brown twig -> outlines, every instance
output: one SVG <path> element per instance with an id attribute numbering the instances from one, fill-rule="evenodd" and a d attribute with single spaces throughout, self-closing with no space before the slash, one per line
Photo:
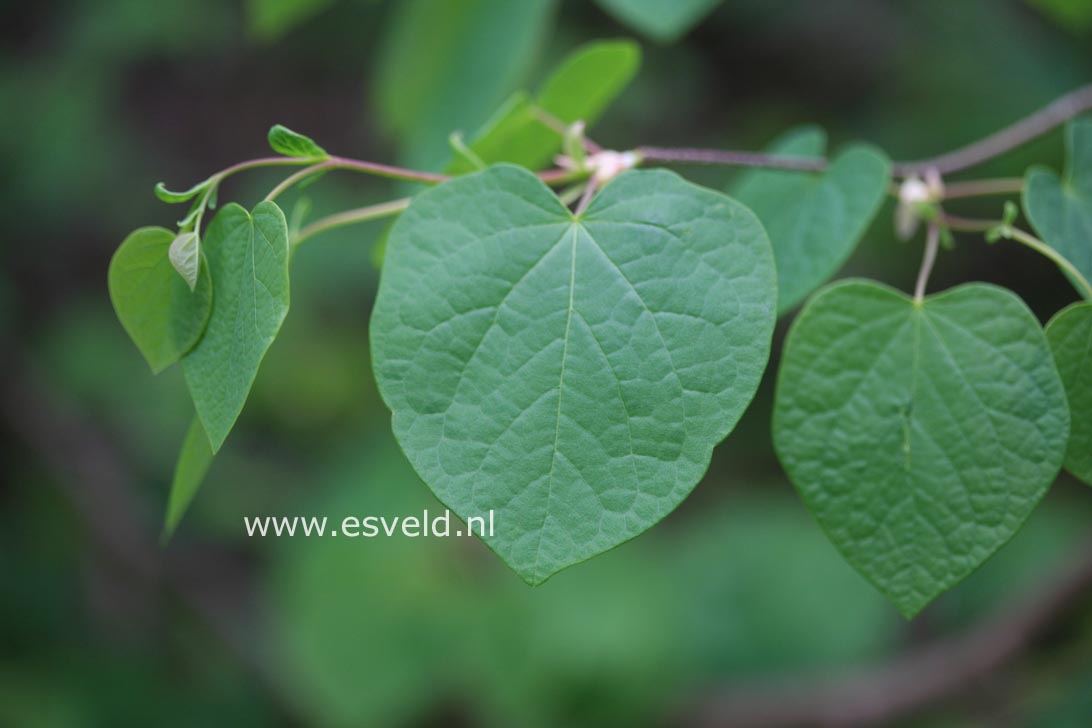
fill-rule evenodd
<path id="1" fill-rule="evenodd" d="M 1092 108 L 1092 83 L 1059 98 L 1040 110 L 977 142 L 937 156 L 920 160 L 895 162 L 892 167 L 892 177 L 899 178 L 922 175 L 931 169 L 939 174 L 948 174 L 969 168 L 1009 151 L 1047 132 L 1078 115 Z M 642 146 L 635 149 L 646 161 L 710 164 L 805 171 L 823 171 L 829 162 L 823 157 L 794 157 L 753 152 L 694 148 L 673 148 Z M 1002 190 L 989 190 L 975 194 L 991 194 L 1009 190 L 1006 184 Z"/>
<path id="2" fill-rule="evenodd" d="M 819 157 L 803 157 L 769 154 L 757 152 L 690 148 L 671 148 L 642 146 L 634 150 L 644 161 L 667 162 L 677 162 L 780 169 L 795 171 L 821 171 L 827 167 L 827 160 Z"/>
<path id="3" fill-rule="evenodd" d="M 946 200 L 993 195 L 1019 194 L 1023 188 L 1024 178 L 1018 177 L 1014 178 L 1004 178 L 946 182 L 943 189 L 943 198 Z"/>
<path id="4" fill-rule="evenodd" d="M 924 173 L 927 169 L 934 169 L 944 175 L 974 166 L 1029 142 L 1074 117 L 1092 108 L 1092 83 L 1059 98 L 1038 111 L 981 140 L 941 155 L 921 160 L 895 163 L 893 170 L 894 174 L 902 177 Z"/>

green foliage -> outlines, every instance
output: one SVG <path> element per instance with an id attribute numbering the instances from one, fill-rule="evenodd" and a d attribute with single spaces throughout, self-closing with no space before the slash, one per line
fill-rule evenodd
<path id="1" fill-rule="evenodd" d="M 1071 305 L 1054 316 L 1046 326 L 1046 336 L 1053 352 L 1056 364 L 1064 385 L 1071 415 L 1070 438 L 1064 464 L 1067 470 L 1087 484 L 1092 485 L 1092 303 L 1081 303 Z"/>
<path id="2" fill-rule="evenodd" d="M 865 281 L 850 281 L 826 287 L 805 306 L 788 335 L 778 379 L 773 428 L 774 443 L 782 464 L 816 518 L 843 555 L 910 617 L 939 594 L 965 578 L 1018 530 L 1057 475 L 1065 452 L 1069 418 L 1064 391 L 1041 328 L 1024 303 L 1010 292 L 983 284 L 968 284 L 931 297 L 919 304 L 893 289 Z"/>
<path id="3" fill-rule="evenodd" d="M 555 7 L 555 0 L 464 0 L 458 3 L 447 0 L 404 0 L 395 5 L 392 23 L 378 61 L 374 100 L 375 112 L 402 143 L 408 161 L 417 166 L 432 166 L 444 162 L 445 141 L 452 130 L 476 129 L 525 76 L 546 32 Z"/>
<path id="4" fill-rule="evenodd" d="M 720 0 L 673 0 L 669 3 L 658 0 L 598 0 L 599 4 L 621 22 L 661 43 L 673 42 L 688 31 L 722 1 Z"/>
<path id="5" fill-rule="evenodd" d="M 220 448 L 241 412 L 261 361 L 280 328 L 289 307 L 289 250 L 286 219 L 276 203 L 266 201 L 259 204 L 251 214 L 237 204 L 228 204 L 214 218 L 205 235 L 208 265 L 217 289 L 206 331 L 200 342 L 182 361 L 183 369 L 197 412 L 214 452 Z"/>
<path id="6" fill-rule="evenodd" d="M 170 249 L 176 235 L 163 228 L 148 227 L 139 229 L 128 236 L 113 256 L 108 273 L 110 297 L 119 320 L 154 372 L 158 373 L 178 360 L 196 344 L 204 329 L 212 308 L 212 288 L 207 265 L 194 270 L 194 290 L 177 274 L 171 262 Z"/>
<path id="7" fill-rule="evenodd" d="M 1070 123 L 1066 129 L 1067 162 L 1064 178 L 1052 170 L 1038 166 L 1030 168 L 1025 179 L 1023 202 L 1025 211 L 1032 225 L 1043 240 L 1062 254 L 1088 279 L 1092 279 L 1092 117 L 1085 117 Z M 1074 281 L 1075 287 L 1085 295 L 1084 291 Z"/>
<path id="8" fill-rule="evenodd" d="M 640 65 L 641 55 L 639 45 L 627 40 L 590 42 L 571 53 L 553 72 L 543 84 L 538 93 L 538 105 L 555 117 L 566 123 L 582 120 L 591 125 L 632 80 Z"/>
<path id="9" fill-rule="evenodd" d="M 545 170 L 561 138 L 536 119 L 550 63 L 597 33 L 628 33 L 590 3 L 557 3 L 560 19 L 481 74 L 492 102 L 454 91 L 442 113 L 468 121 L 413 120 L 419 139 L 391 132 L 373 99 L 388 19 L 397 19 L 406 0 L 184 0 L 11 4 L 0 65 L 5 261 L 0 277 L 0 324 L 11 369 L 7 412 L 13 436 L 0 513 L 0 567 L 9 586 L 0 600 L 0 725 L 359 725 L 606 726 L 688 721 L 709 690 L 742 685 L 750 698 L 771 682 L 774 709 L 788 705 L 778 687 L 888 664 L 921 640 L 957 645 L 1020 602 L 1054 602 L 1051 573 L 1085 553 L 1092 492 L 1064 476 L 1007 545 L 909 625 L 836 551 L 787 482 L 773 471 L 767 386 L 715 455 L 700 487 L 661 526 L 531 590 L 476 539 L 258 539 L 245 536 L 242 514 L 396 515 L 440 508 L 395 443 L 369 367 L 367 321 L 379 276 L 368 263 L 391 219 L 324 232 L 291 258 L 292 309 L 246 400 L 247 413 L 210 476 L 231 487 L 207 487 L 179 527 L 195 532 L 164 553 L 171 589 L 144 583 L 142 538 L 159 525 L 178 448 L 194 415 L 181 366 L 151 377 L 103 294 L 109 254 L 101 245 L 147 223 L 203 237 L 213 212 L 197 218 L 207 179 L 169 208 L 148 193 L 160 177 L 185 189 L 234 155 L 265 156 L 264 133 L 246 142 L 261 114 L 291 107 L 287 121 L 324 117 L 344 141 L 376 162 L 443 169 L 450 156 L 443 139 L 460 128 L 469 147 L 496 106 L 524 87 L 514 127 L 541 130 L 544 149 L 513 157 L 504 134 L 485 157 Z M 725 4 L 675 46 L 648 50 L 641 77 L 588 133 L 609 150 L 635 144 L 755 148 L 801 119 L 822 118 L 835 142 L 864 137 L 907 159 L 969 144 L 1092 78 L 1087 0 L 795 4 L 743 0 Z M 1011 722 L 1029 726 L 1088 728 L 1092 706 L 1089 612 L 1076 602 L 1026 646 L 1015 670 L 946 685 L 952 697 L 896 723 L 917 728 Z M 937 255 L 933 286 L 980 278 L 1009 281 L 1043 321 L 1075 295 L 1011 244 L 981 246 L 977 234 L 956 232 L 957 251 Z M 419 191 L 333 169 L 310 192 L 315 208 L 290 215 L 289 236 L 330 215 Z M 921 237 L 897 245 L 881 218 L 845 267 L 908 288 L 921 256 Z M 945 185 L 1019 175 L 1035 162 L 1063 171 L 1061 129 L 978 168 L 945 175 Z M 234 176 L 222 192 L 250 208 L 293 169 L 286 165 Z M 945 212 L 966 218 L 1001 217 L 996 199 L 940 200 Z M 1068 311 L 1046 330 L 1070 401 L 1075 361 L 1054 346 L 1062 321 L 1083 328 Z M 410 40 L 406 51 L 458 67 L 458 46 Z M 678 172 L 719 190 L 735 175 L 729 168 L 679 165 Z M 1080 405 L 1074 404 L 1065 466 L 1085 447 Z M 906 697 L 918 679 L 885 682 L 878 700 Z M 575 205 L 582 178 L 555 188 Z M 198 475 L 177 481 L 169 511 Z M 241 643 L 229 628 L 253 612 Z M 297 186 L 277 198 L 288 215 Z M 478 170 L 472 149 L 457 171 Z M 184 239 L 184 252 L 200 251 L 202 239 Z M 653 24 L 682 4 L 666 2 Z M 594 85 L 605 72 L 573 76 Z M 566 101 L 584 104 L 586 88 Z"/>
<path id="10" fill-rule="evenodd" d="M 769 234 L 777 263 L 779 294 L 778 312 L 784 313 L 799 304 L 807 295 L 837 272 L 853 252 L 885 199 L 891 165 L 883 153 L 863 145 L 849 146 L 832 158 L 828 169 L 820 173 L 797 172 L 780 170 L 754 170 L 744 175 L 732 189 L 732 194 L 756 213 Z M 824 131 L 815 127 L 805 127 L 790 132 L 773 143 L 767 151 L 772 154 L 797 157 L 824 157 L 826 143 Z"/>
<path id="11" fill-rule="evenodd" d="M 543 168 L 562 145 L 562 134 L 548 123 L 547 118 L 566 124 L 582 120 L 588 125 L 593 124 L 611 103 L 630 83 L 640 64 L 640 49 L 634 42 L 621 40 L 590 43 L 577 49 L 564 60 L 545 81 L 534 99 L 524 92 L 518 92 L 510 97 L 481 128 L 469 146 L 476 158 L 486 164 L 508 162 L 534 169 Z M 456 174 L 468 172 L 478 168 L 475 162 L 464 157 L 450 163 L 446 171 Z"/>
<path id="12" fill-rule="evenodd" d="M 538 584 L 557 571 L 628 540 L 660 520 L 687 495 L 707 468 L 712 447 L 729 433 L 754 394 L 767 360 L 776 304 L 773 263 L 767 238 L 756 218 L 737 202 L 662 171 L 628 172 L 609 184 L 581 217 L 574 218 L 549 189 L 524 169 L 499 166 L 446 183 L 418 196 L 392 229 L 372 323 L 373 355 L 381 393 L 392 410 L 395 435 L 418 472 L 443 502 L 464 518 L 494 510 L 500 527 L 486 542 L 529 583 Z"/>
<path id="13" fill-rule="evenodd" d="M 290 157 L 310 158 L 320 160 L 328 157 L 327 152 L 309 137 L 294 131 L 280 124 L 276 124 L 269 130 L 268 141 L 272 150 L 280 154 Z"/>
<path id="14" fill-rule="evenodd" d="M 163 541 L 168 540 L 173 534 L 197 492 L 211 464 L 213 456 L 208 437 L 205 432 L 198 417 L 194 417 L 184 439 L 173 477 L 167 507 L 163 532 Z"/>
<path id="15" fill-rule="evenodd" d="M 530 585 L 642 533 L 673 510 L 706 472 L 712 448 L 732 430 L 752 398 L 767 364 L 774 320 L 835 274 L 853 252 L 892 187 L 892 164 L 880 150 L 854 144 L 827 158 L 825 133 L 808 126 L 775 140 L 770 154 L 823 160 L 822 172 L 752 169 L 736 181 L 734 200 L 663 171 L 629 170 L 651 162 L 726 160 L 704 150 L 597 150 L 584 133 L 632 80 L 641 58 L 630 40 L 587 43 L 565 58 L 534 94 L 510 91 L 521 78 L 554 0 L 528 2 L 412 0 L 397 6 L 376 92 L 386 124 L 418 166 L 442 162 L 444 137 L 450 145 L 452 179 L 338 158 L 329 167 L 439 185 L 423 193 L 306 222 L 310 200 L 298 200 L 290 227 L 274 202 L 261 202 L 252 213 L 230 204 L 202 231 L 202 221 L 226 175 L 270 164 L 264 158 L 229 167 L 183 193 L 156 186 L 160 200 L 191 205 L 176 235 L 156 229 L 150 246 L 122 245 L 110 273 L 118 315 L 156 369 L 180 357 L 197 414 L 178 460 L 164 534 L 172 533 L 244 406 L 261 362 L 287 314 L 290 243 L 345 224 L 403 214 L 372 251 L 383 272 L 370 332 L 376 379 L 404 453 L 435 494 L 464 520 L 493 511 L 497 529 L 483 540 Z M 860 280 L 824 289 L 807 305 L 788 337 L 776 398 L 773 439 L 785 468 L 836 547 L 908 617 L 972 572 L 1020 528 L 1064 462 L 1079 478 L 1092 479 L 1090 424 L 1077 417 L 1070 439 L 1070 409 L 1083 412 L 1089 309 L 1073 308 L 1051 322 L 1049 341 L 1018 298 L 993 286 L 969 285 L 921 301 Z M 932 221 L 946 250 L 953 244 L 950 226 L 963 225 L 1034 248 L 1079 278 L 1065 258 L 1091 268 L 1092 119 L 1071 124 L 1066 178 L 1038 168 L 1029 172 L 1025 193 L 1027 214 L 1053 248 L 1015 227 L 1018 210 L 1011 201 L 997 223 L 937 216 L 945 186 L 901 177 L 900 207 Z M 326 402 L 330 369 L 306 366 L 313 384 L 288 397 L 281 394 L 290 373 L 257 398 L 269 409 L 294 410 L 297 427 L 310 390 Z M 664 39 L 682 33 L 714 4 L 701 0 L 657 8 L 653 33 Z M 331 158 L 313 140 L 277 124 L 268 142 L 279 155 L 318 161 Z M 635 24 L 652 23 L 651 3 L 612 0 L 605 4 Z M 475 125 L 508 93 L 508 98 L 467 144 L 459 128 Z M 317 179 L 296 173 L 267 197 Z M 556 169 L 535 176 L 561 150 Z M 918 283 L 927 283 L 933 247 Z"/>

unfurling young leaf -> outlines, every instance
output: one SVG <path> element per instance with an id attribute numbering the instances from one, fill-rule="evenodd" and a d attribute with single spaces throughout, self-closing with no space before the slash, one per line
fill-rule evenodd
<path id="1" fill-rule="evenodd" d="M 214 218 L 203 237 L 207 267 L 216 283 L 216 291 L 206 331 L 200 342 L 182 361 L 185 377 L 199 417 L 214 452 L 218 451 L 242 410 L 260 363 L 279 330 L 289 308 L 288 247 L 287 225 L 284 214 L 274 202 L 264 201 L 250 214 L 238 204 L 228 204 Z"/>
<path id="2" fill-rule="evenodd" d="M 164 202 L 171 204 L 182 203 L 188 201 L 204 191 L 210 182 L 210 180 L 206 180 L 182 192 L 175 192 L 167 189 L 163 182 L 157 183 L 154 189 L 157 198 Z"/>
<path id="3" fill-rule="evenodd" d="M 165 542 L 170 539 L 195 496 L 212 462 L 213 455 L 208 438 L 203 429 L 199 418 L 195 416 L 186 434 L 175 469 L 169 494 L 164 526 L 161 540 Z"/>
<path id="4" fill-rule="evenodd" d="M 774 445 L 784 468 L 817 520 L 846 559 L 909 617 L 971 573 L 1016 533 L 1053 481 L 1061 465 L 1069 432 L 1069 414 L 1062 382 L 1037 319 L 1014 293 L 986 284 L 968 284 L 928 297 L 919 305 L 899 291 L 869 281 L 850 280 L 825 287 L 806 304 L 788 333 L 777 383 L 773 422 Z"/>
<path id="5" fill-rule="evenodd" d="M 309 137 L 289 129 L 283 125 L 277 124 L 270 129 L 268 136 L 269 146 L 277 153 L 290 157 L 312 158 L 318 160 L 328 158 L 327 152 Z"/>
<path id="6" fill-rule="evenodd" d="M 1024 209 L 1031 224 L 1043 241 L 1057 250 L 1087 278 L 1092 279 L 1092 117 L 1084 117 L 1069 123 L 1066 128 L 1067 161 L 1065 175 L 1061 178 L 1055 171 L 1040 166 L 1032 167 L 1026 175 L 1023 196 Z M 1075 281 L 1070 282 L 1084 295 L 1084 289 Z"/>
<path id="7" fill-rule="evenodd" d="M 195 270 L 195 284 L 192 291 L 174 269 L 170 257 L 170 250 L 175 234 L 163 228 L 150 227 L 139 229 L 128 236 L 114 255 L 109 266 L 108 283 L 112 303 L 120 322 L 156 374 L 176 361 L 194 346 L 200 338 L 210 315 L 212 303 L 212 284 L 207 270 Z"/>
<path id="8" fill-rule="evenodd" d="M 1069 472 L 1087 484 L 1092 485 L 1092 303 L 1075 303 L 1056 314 L 1049 322 L 1046 328 L 1046 336 L 1052 350 L 1066 393 L 1071 414 L 1070 435 L 1064 466 Z"/>
<path id="9" fill-rule="evenodd" d="M 456 179 L 418 195 L 392 228 L 371 327 L 373 357 L 379 390 L 393 413 L 394 434 L 421 477 L 446 505 L 464 519 L 494 511 L 495 532 L 484 536 L 486 543 L 528 583 L 539 584 L 556 572 L 628 540 L 662 519 L 687 496 L 708 467 L 711 449 L 731 431 L 754 394 L 766 365 L 776 312 L 775 263 L 760 221 L 738 202 L 661 170 L 626 172 L 610 182 L 576 219 L 535 175 L 522 168 L 502 165 Z"/>
<path id="10" fill-rule="evenodd" d="M 780 170 L 756 170 L 745 173 L 730 193 L 752 209 L 764 224 L 774 249 L 779 285 L 779 312 L 784 313 L 799 304 L 807 295 L 837 272 L 850 256 L 878 211 L 886 195 L 891 165 L 881 152 L 865 145 L 852 145 L 833 156 L 824 172 L 800 172 Z M 824 132 L 814 126 L 791 131 L 766 150 L 772 154 L 803 157 L 823 157 L 826 145 Z"/>
<path id="11" fill-rule="evenodd" d="M 183 232 L 173 239 L 169 249 L 169 257 L 172 265 L 193 292 L 196 288 L 200 266 L 200 252 L 199 237 L 196 232 Z"/>

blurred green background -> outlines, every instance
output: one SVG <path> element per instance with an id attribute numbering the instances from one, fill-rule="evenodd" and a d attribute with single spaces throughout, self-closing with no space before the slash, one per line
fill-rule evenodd
<path id="1" fill-rule="evenodd" d="M 277 121 L 308 134 L 333 153 L 435 169 L 445 161 L 449 131 L 473 132 L 513 89 L 532 88 L 565 53 L 589 40 L 629 36 L 643 45 L 643 69 L 590 135 L 613 149 L 645 144 L 757 149 L 792 125 L 811 122 L 827 127 L 833 145 L 863 138 L 901 159 L 929 156 L 980 137 L 1092 78 L 1092 2 L 1060 0 L 736 0 L 666 3 L 688 17 L 677 30 L 657 21 L 664 6 L 649 2 L 554 0 L 57 0 L 5 4 L 0 31 L 0 337 L 4 474 L 0 504 L 0 726 L 649 726 L 699 723 L 714 695 L 766 695 L 791 701 L 797 687 L 859 667 L 866 674 L 923 646 L 953 639 L 1037 591 L 1085 545 L 1092 520 L 1092 492 L 1063 476 L 1015 541 L 910 624 L 839 558 L 807 513 L 775 461 L 768 435 L 773 373 L 691 497 L 662 524 L 630 543 L 531 590 L 475 540 L 247 538 L 243 515 L 403 515 L 439 506 L 396 448 L 368 366 L 367 324 L 378 276 L 373 261 L 384 223 L 342 229 L 305 245 L 293 261 L 292 312 L 264 364 L 244 416 L 170 546 L 156 544 L 176 451 L 192 412 L 177 367 L 154 379 L 113 316 L 106 290 L 107 260 L 129 230 L 179 217 L 150 193 L 156 181 L 182 188 L 236 161 L 266 154 L 265 131 Z M 1092 725 L 1092 604 L 1085 595 L 1017 658 L 890 724 L 923 727 Z M 1019 247 L 964 237 L 938 261 L 933 289 L 970 279 L 993 281 L 1018 291 L 1044 320 L 1075 296 L 1053 266 Z M 909 289 L 916 273 L 921 242 L 896 243 L 887 209 L 846 269 Z M 401 189 L 382 181 L 332 173 L 301 193 L 314 200 L 315 215 L 388 199 Z M 979 176 L 1020 175 L 1030 163 L 1062 164 L 1061 132 L 978 169 Z M 284 175 L 273 171 L 233 179 L 220 194 L 251 205 Z M 952 213 L 996 217 L 1001 201 L 953 204 Z M 732 171 L 685 169 L 693 179 L 723 189 Z"/>

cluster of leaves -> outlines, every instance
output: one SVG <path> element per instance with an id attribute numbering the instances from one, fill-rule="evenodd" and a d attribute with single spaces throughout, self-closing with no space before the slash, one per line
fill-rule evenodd
<path id="1" fill-rule="evenodd" d="M 176 233 L 161 227 L 139 228 L 126 238 L 111 260 L 108 276 L 111 299 L 120 321 L 155 373 L 180 361 L 197 412 L 183 445 L 172 488 L 165 533 L 173 531 L 202 480 L 214 453 L 221 447 L 242 410 L 262 359 L 278 332 L 289 308 L 289 236 L 285 215 L 273 201 L 264 201 L 249 211 L 234 202 L 219 211 L 202 234 L 200 222 L 207 209 L 216 207 L 217 188 L 226 174 L 220 173 L 185 191 L 173 193 L 160 183 L 154 192 L 167 203 L 193 202 Z M 277 125 L 268 134 L 271 149 L 289 158 L 322 159 L 326 153 L 310 139 Z"/>
<path id="2" fill-rule="evenodd" d="M 468 141 L 452 136 L 447 181 L 416 195 L 391 229 L 370 331 L 375 375 L 404 453 L 437 497 L 463 518 L 493 510 L 498 528 L 485 542 L 531 585 L 634 537 L 674 510 L 705 474 L 713 447 L 730 433 L 753 397 L 767 366 L 776 318 L 808 299 L 788 334 L 777 382 L 773 435 L 779 458 L 806 503 L 841 554 L 909 616 L 971 573 L 1018 531 L 1064 465 L 1079 478 L 1092 483 L 1092 425 L 1083 406 L 1091 400 L 1092 303 L 1075 304 L 1043 328 L 1015 293 L 976 283 L 920 299 L 863 279 L 822 286 L 846 261 L 878 212 L 891 182 L 892 165 L 883 152 L 861 144 L 841 148 L 820 171 L 753 170 L 725 193 L 700 187 L 662 169 L 603 174 L 584 158 L 581 133 L 627 85 L 640 61 L 635 44 L 616 41 L 587 45 L 565 60 L 535 94 L 517 93 Z M 165 202 L 194 202 L 177 231 L 143 228 L 126 239 L 110 265 L 110 289 L 119 318 L 155 372 L 180 360 L 196 411 L 176 472 L 166 526 L 172 530 L 239 415 L 260 364 L 288 312 L 291 241 L 285 215 L 271 199 L 251 209 L 227 204 L 202 232 L 203 213 L 215 206 L 219 182 L 244 162 L 180 194 L 157 188 Z M 1045 169 L 1029 171 L 1022 201 L 1030 222 L 1083 288 L 1092 270 L 1092 120 L 1069 126 L 1069 168 L 1064 179 Z M 275 126 L 269 142 L 291 164 L 313 164 L 329 157 L 309 138 Z M 822 158 L 826 150 L 823 132 L 807 127 L 776 141 L 770 151 L 780 157 Z M 563 148 L 581 202 L 573 211 L 537 174 Z M 994 238 L 1025 238 L 1005 219 Z"/>

